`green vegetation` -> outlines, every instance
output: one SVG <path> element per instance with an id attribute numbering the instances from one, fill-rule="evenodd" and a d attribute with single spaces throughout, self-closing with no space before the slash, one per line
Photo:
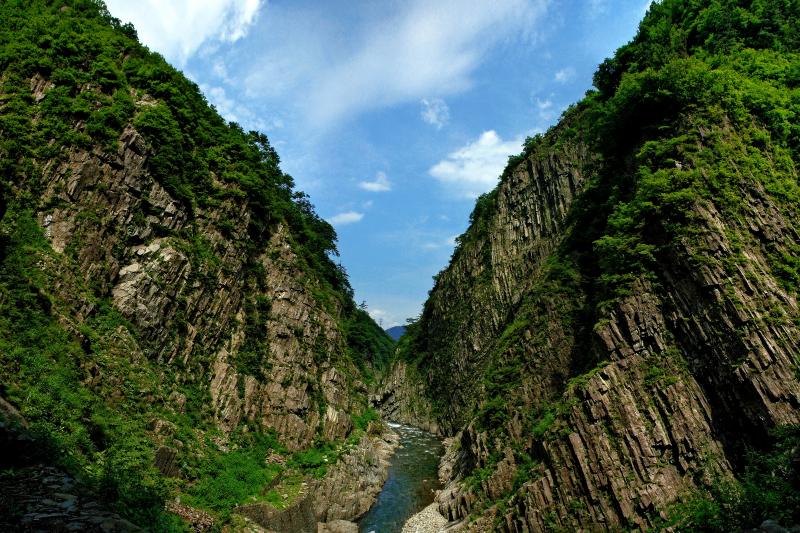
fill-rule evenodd
<path id="1" fill-rule="evenodd" d="M 384 370 L 394 353 L 395 343 L 383 329 L 375 323 L 363 308 L 355 308 L 345 322 L 344 327 L 347 343 L 353 360 L 365 374 L 370 374 L 369 370 L 379 371 Z M 367 365 L 373 367 L 368 370 Z"/>
<path id="2" fill-rule="evenodd" d="M 240 442 L 239 448 L 220 455 L 218 460 L 205 462 L 201 464 L 196 474 L 198 481 L 188 489 L 185 499 L 188 503 L 213 510 L 227 519 L 235 506 L 249 502 L 261 494 L 264 488 L 283 474 L 283 467 L 276 464 L 265 464 L 265 459 L 271 451 L 287 452 L 271 434 L 257 434 Z"/>
<path id="3" fill-rule="evenodd" d="M 320 442 L 316 446 L 303 451 L 297 452 L 291 458 L 289 465 L 312 475 L 317 478 L 323 478 L 327 472 L 327 468 L 335 463 L 338 459 L 341 449 L 332 443 L 326 442 Z"/>
<path id="4" fill-rule="evenodd" d="M 245 302 L 245 339 L 234 360 L 238 373 L 264 378 L 270 367 L 267 358 L 269 351 L 267 336 L 267 321 L 270 315 L 271 303 L 264 295 L 257 295 Z"/>
<path id="5" fill-rule="evenodd" d="M 727 532 L 739 530 L 742 525 L 750 524 L 757 525 L 768 518 L 782 524 L 796 524 L 800 519 L 800 426 L 784 426 L 773 431 L 771 447 L 766 450 L 749 449 L 745 454 L 745 468 L 739 480 L 732 479 L 716 480 L 708 493 L 691 494 L 685 502 L 675 505 L 670 512 L 671 518 L 662 527 L 675 531 Z"/>
<path id="6" fill-rule="evenodd" d="M 352 415 L 352 420 L 354 425 L 357 429 L 362 431 L 366 431 L 370 423 L 376 421 L 380 420 L 380 416 L 378 412 L 372 407 L 368 407 L 362 414 L 358 415 Z"/>

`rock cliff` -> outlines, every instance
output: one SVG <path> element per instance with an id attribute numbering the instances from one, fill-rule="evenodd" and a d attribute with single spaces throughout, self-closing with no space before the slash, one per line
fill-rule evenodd
<path id="1" fill-rule="evenodd" d="M 796 71 L 798 43 L 787 22 L 798 19 L 797 6 L 779 14 L 778 2 L 761 9 L 742 2 L 710 1 L 690 4 L 675 0 L 652 5 L 637 37 L 601 66 L 586 99 L 566 111 L 560 123 L 544 135 L 527 139 L 523 155 L 512 158 L 496 189 L 480 198 L 448 267 L 439 274 L 419 322 L 410 328 L 399 357 L 419 375 L 442 433 L 455 437 L 448 448 L 449 484 L 438 498 L 440 513 L 474 530 L 555 531 L 679 528 L 718 530 L 756 526 L 772 512 L 791 522 L 800 519 L 791 508 L 799 493 L 796 448 L 782 440 L 800 424 L 799 310 L 794 266 L 797 249 L 797 105 L 779 101 L 780 91 L 796 95 L 797 77 L 769 77 L 745 65 L 785 57 Z M 764 505 L 762 490 L 784 503 Z M 744 12 L 753 17 L 748 29 L 739 18 Z M 758 454 L 781 460 L 768 467 Z M 780 476 L 780 490 L 769 483 Z M 774 119 L 784 111 L 794 118 Z"/>
<path id="2" fill-rule="evenodd" d="M 1 396 L 19 409 L 47 460 L 65 468 L 133 522 L 164 520 L 163 503 L 175 486 L 190 504 L 212 511 L 221 522 L 246 498 L 258 498 L 271 477 L 286 469 L 304 475 L 325 473 L 317 454 L 334 461 L 345 439 L 363 437 L 353 418 L 368 412 L 367 383 L 392 350 L 392 340 L 354 303 L 345 272 L 330 257 L 337 255 L 333 228 L 317 216 L 306 195 L 294 190 L 292 178 L 281 171 L 277 154 L 263 135 L 224 121 L 189 80 L 139 43 L 134 29 L 111 17 L 100 2 L 68 1 L 2 8 L 0 76 L 0 164 L 2 168 L 0 241 L 0 347 Z M 242 470 L 214 490 L 197 485 L 218 478 L 228 467 Z M 348 506 L 361 514 L 365 501 Z M 267 462 L 269 454 L 283 456 L 281 462 Z M 343 509 L 335 518 L 351 518 Z"/>

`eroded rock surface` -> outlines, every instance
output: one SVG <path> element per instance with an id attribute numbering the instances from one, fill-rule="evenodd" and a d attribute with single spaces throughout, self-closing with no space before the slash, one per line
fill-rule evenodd
<path id="1" fill-rule="evenodd" d="M 754 177 L 743 177 L 737 188 L 742 201 L 735 217 L 718 198 L 696 198 L 690 208 L 691 236 L 662 242 L 652 276 L 635 279 L 612 302 L 594 308 L 591 284 L 579 280 L 588 275 L 561 253 L 585 231 L 568 215 L 586 179 L 603 169 L 585 149 L 560 141 L 510 168 L 498 187 L 492 209 L 465 236 L 449 267 L 440 274 L 423 314 L 417 348 L 425 352 L 418 370 L 442 432 L 454 436 L 446 456 L 448 485 L 437 497 L 440 513 L 453 522 L 473 518 L 463 526 L 473 530 L 535 531 L 631 528 L 646 530 L 665 517 L 669 507 L 686 495 L 734 476 L 743 435 L 757 446 L 771 428 L 800 423 L 800 381 L 797 370 L 800 335 L 796 295 L 779 282 L 774 256 L 791 252 L 799 236 L 792 222 L 797 207 L 780 202 Z M 403 402 L 384 392 L 388 412 L 403 412 Z M 717 138 L 736 134 L 722 124 Z M 652 227 L 651 233 L 664 236 L 668 229 Z M 677 169 L 702 164 L 686 160 Z"/>

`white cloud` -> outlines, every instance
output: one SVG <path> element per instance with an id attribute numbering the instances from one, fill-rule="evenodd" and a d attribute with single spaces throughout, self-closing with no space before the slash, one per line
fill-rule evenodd
<path id="1" fill-rule="evenodd" d="M 359 183 L 359 187 L 370 192 L 386 192 L 391 190 L 391 183 L 384 172 L 377 172 L 374 181 L 363 181 Z"/>
<path id="2" fill-rule="evenodd" d="M 206 96 L 208 100 L 217 110 L 222 117 L 229 121 L 234 121 L 238 122 L 239 118 L 234 111 L 238 105 L 233 100 L 228 97 L 224 88 L 222 87 L 201 85 L 201 89 Z"/>
<path id="3" fill-rule="evenodd" d="M 426 242 L 422 244 L 422 248 L 428 250 L 435 250 L 444 248 L 447 249 L 451 249 L 455 246 L 458 235 L 453 235 L 444 239 Z"/>
<path id="4" fill-rule="evenodd" d="M 212 66 L 212 70 L 215 75 L 219 78 L 227 83 L 233 81 L 229 78 L 226 64 L 221 59 L 217 58 L 214 62 Z"/>
<path id="5" fill-rule="evenodd" d="M 449 121 L 449 109 L 445 101 L 440 98 L 434 98 L 432 99 L 422 99 L 421 103 L 423 107 L 421 114 L 423 121 L 440 129 Z"/>
<path id="6" fill-rule="evenodd" d="M 508 160 L 509 155 L 521 152 L 521 139 L 514 139 L 510 141 L 503 141 L 493 129 L 482 133 L 478 139 L 451 153 L 446 158 L 430 168 L 429 173 L 460 197 L 474 198 L 494 187 Z"/>
<path id="7" fill-rule="evenodd" d="M 257 113 L 248 107 L 236 101 L 227 95 L 225 88 L 218 86 L 209 86 L 201 83 L 200 88 L 208 100 L 216 109 L 220 115 L 228 121 L 238 122 L 244 129 L 252 129 L 260 131 L 273 131 L 283 127 L 283 121 L 279 118 L 265 119 L 263 115 Z"/>
<path id="8" fill-rule="evenodd" d="M 556 72 L 554 76 L 554 81 L 561 83 L 567 83 L 573 79 L 574 79 L 576 73 L 574 68 L 570 67 L 566 67 Z"/>
<path id="9" fill-rule="evenodd" d="M 387 312 L 381 309 L 374 308 L 368 308 L 368 313 L 372 319 L 380 324 L 387 318 L 388 314 Z"/>
<path id="10" fill-rule="evenodd" d="M 260 59 L 252 65 L 245 79 L 245 88 L 248 96 L 281 99 L 289 95 L 313 126 L 323 127 L 366 111 L 404 103 L 417 102 L 431 94 L 444 96 L 468 89 L 473 84 L 472 75 L 492 47 L 512 39 L 530 39 L 536 36 L 539 21 L 550 0 L 472 0 L 467 8 L 462 0 L 411 0 L 407 2 L 390 2 L 370 4 L 370 9 L 360 9 L 353 26 L 344 26 L 346 17 L 337 16 L 328 5 L 312 12 L 289 6 L 270 5 L 269 25 L 258 32 Z"/>
<path id="11" fill-rule="evenodd" d="M 606 13 L 608 9 L 608 0 L 589 0 L 589 4 L 588 13 L 591 18 L 595 18 L 601 15 Z"/>
<path id="12" fill-rule="evenodd" d="M 111 14 L 123 21 L 133 23 L 142 42 L 168 59 L 182 66 L 205 42 L 215 41 L 234 42 L 245 36 L 249 28 L 255 20 L 263 0 L 141 0 L 134 2 L 127 0 L 105 0 Z"/>
<path id="13" fill-rule="evenodd" d="M 539 120 L 545 122 L 549 122 L 556 117 L 556 110 L 553 103 L 551 99 L 543 99 L 536 98 L 536 106 L 539 112 Z"/>
<path id="14" fill-rule="evenodd" d="M 331 224 L 340 226 L 355 223 L 361 221 L 363 218 L 364 214 L 359 212 L 353 211 L 347 211 L 335 215 L 329 218 L 328 220 Z"/>

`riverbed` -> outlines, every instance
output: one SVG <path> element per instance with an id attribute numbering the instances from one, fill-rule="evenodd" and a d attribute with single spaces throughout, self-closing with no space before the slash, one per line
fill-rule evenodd
<path id="1" fill-rule="evenodd" d="M 359 532 L 364 533 L 401 533 L 404 524 L 411 516 L 420 511 L 433 502 L 435 490 L 441 488 L 438 477 L 438 464 L 443 451 L 442 442 L 432 434 L 417 428 L 391 423 L 391 428 L 400 435 L 400 445 L 392 458 L 388 472 L 388 477 L 376 502 L 370 510 L 359 522 Z"/>

